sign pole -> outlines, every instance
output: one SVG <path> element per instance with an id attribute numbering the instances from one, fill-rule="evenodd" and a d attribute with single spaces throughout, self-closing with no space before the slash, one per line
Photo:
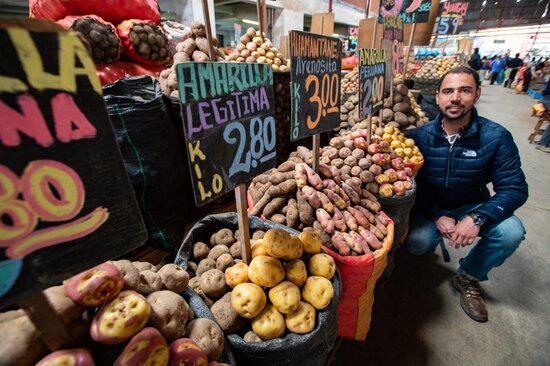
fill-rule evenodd
<path id="1" fill-rule="evenodd" d="M 262 14 L 262 6 L 263 0 L 257 0 L 257 13 L 259 25 L 260 36 L 262 39 L 263 41 L 264 37 L 264 20 Z"/>
<path id="2" fill-rule="evenodd" d="M 407 52 L 405 56 L 404 73 L 405 77 L 406 75 L 409 59 L 409 56 L 413 41 L 416 25 L 416 23 L 413 23 L 409 40 Z"/>
<path id="3" fill-rule="evenodd" d="M 209 53 L 210 61 L 214 62 L 216 53 L 215 52 L 212 40 L 212 35 L 210 19 L 209 15 L 208 0 L 202 0 L 202 7 L 204 15 L 206 34 L 209 45 Z"/>

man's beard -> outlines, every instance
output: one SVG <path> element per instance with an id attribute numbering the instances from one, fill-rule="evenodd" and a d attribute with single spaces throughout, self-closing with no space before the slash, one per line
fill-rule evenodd
<path id="1" fill-rule="evenodd" d="M 448 110 L 446 109 L 440 108 L 441 113 L 443 114 L 447 121 L 454 121 L 459 120 L 466 116 L 471 110 L 472 109 L 466 109 L 464 105 L 459 104 L 457 105 L 453 105 L 451 106 L 456 106 L 461 108 L 461 113 L 457 115 L 452 115 L 446 111 Z"/>

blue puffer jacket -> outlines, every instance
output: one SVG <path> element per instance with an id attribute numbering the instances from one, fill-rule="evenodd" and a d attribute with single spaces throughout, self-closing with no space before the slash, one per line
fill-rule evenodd
<path id="1" fill-rule="evenodd" d="M 500 125 L 478 115 L 474 107 L 472 111 L 472 121 L 463 136 L 456 141 L 453 146 L 449 143 L 441 126 L 442 118 L 441 113 L 432 121 L 423 126 L 413 130 L 411 136 L 424 156 L 425 161 L 417 176 L 418 192 L 416 208 L 429 218 L 437 218 L 443 215 L 441 209 L 451 210 L 468 204 L 483 203 L 476 211 L 487 217 L 489 223 L 497 223 L 511 216 L 515 210 L 526 202 L 528 195 L 528 188 L 521 165 L 517 147 L 509 131 Z M 487 185 L 491 181 L 495 194 L 491 197 Z"/>

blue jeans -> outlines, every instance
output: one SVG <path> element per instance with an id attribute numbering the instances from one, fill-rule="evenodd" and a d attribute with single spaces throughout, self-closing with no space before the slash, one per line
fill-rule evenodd
<path id="1" fill-rule="evenodd" d="M 482 226 L 479 235 L 481 239 L 473 247 L 465 258 L 460 259 L 459 273 L 468 273 L 480 280 L 488 280 L 487 275 L 492 268 L 499 266 L 514 252 L 525 237 L 525 230 L 521 221 L 514 215 L 496 224 L 487 224 Z M 417 211 L 413 211 L 410 220 L 410 230 L 405 243 L 409 253 L 416 255 L 422 255 L 434 251 L 437 246 L 443 239 L 434 222 Z M 478 204 L 464 206 L 451 211 L 444 211 L 445 216 L 452 217 L 458 222 L 476 208 Z"/>

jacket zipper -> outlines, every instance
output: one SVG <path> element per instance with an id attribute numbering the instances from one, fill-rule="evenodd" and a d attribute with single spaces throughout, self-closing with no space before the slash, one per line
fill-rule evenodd
<path id="1" fill-rule="evenodd" d="M 446 174 L 445 187 L 448 188 L 448 184 L 450 172 L 451 159 L 454 145 L 454 143 L 449 145 L 451 146 L 450 147 L 448 151 L 447 160 L 447 167 Z"/>

